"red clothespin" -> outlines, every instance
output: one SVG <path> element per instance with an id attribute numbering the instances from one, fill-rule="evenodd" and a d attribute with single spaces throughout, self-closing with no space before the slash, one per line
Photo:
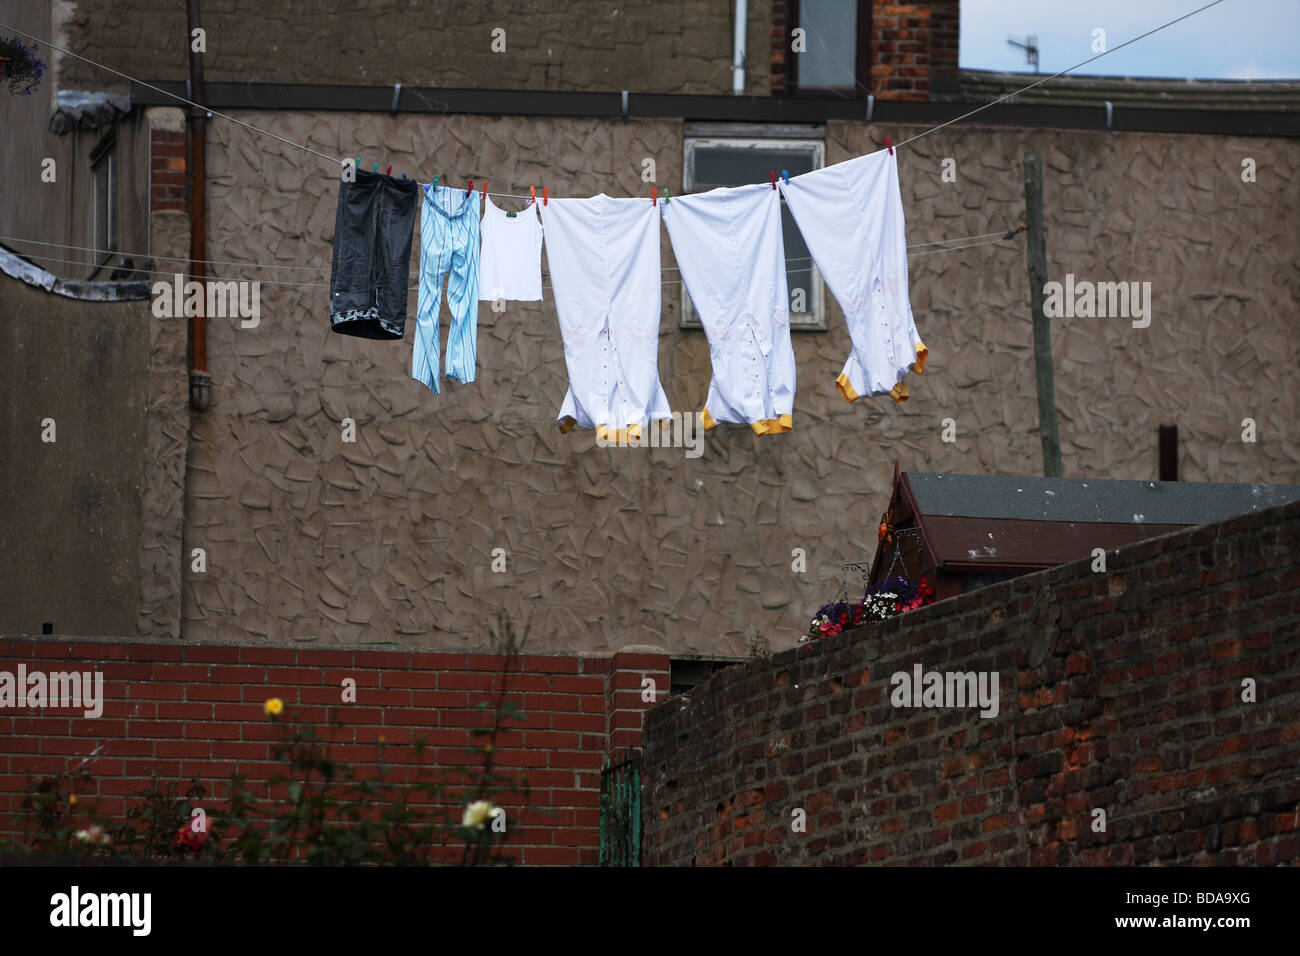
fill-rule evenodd
<path id="1" fill-rule="evenodd" d="M 530 204 L 535 206 L 536 200 L 536 186 L 530 186 Z"/>
<path id="2" fill-rule="evenodd" d="M 549 187 L 543 187 L 543 206 L 548 205 L 548 197 Z"/>
<path id="3" fill-rule="evenodd" d="M 885 139 L 885 143 L 888 149 L 890 154 L 893 155 L 894 151 L 890 137 L 886 135 Z"/>
<path id="4" fill-rule="evenodd" d="M 774 171 L 770 171 L 771 185 L 772 190 L 776 191 L 776 175 Z"/>
<path id="5" fill-rule="evenodd" d="M 471 178 L 469 181 L 469 185 L 466 192 L 466 198 L 472 193 L 473 189 L 474 182 Z"/>
<path id="6" fill-rule="evenodd" d="M 657 187 L 652 187 L 652 205 L 657 205 L 657 194 L 658 192 Z"/>
<path id="7" fill-rule="evenodd" d="M 392 167 L 391 164 L 387 166 L 386 174 L 387 176 L 391 176 L 391 171 Z"/>

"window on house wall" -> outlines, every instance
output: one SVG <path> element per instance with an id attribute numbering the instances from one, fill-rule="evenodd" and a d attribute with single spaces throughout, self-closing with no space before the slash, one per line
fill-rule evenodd
<path id="1" fill-rule="evenodd" d="M 730 130 L 708 124 L 699 124 L 694 135 L 688 126 L 685 142 L 684 189 L 686 193 L 703 192 L 716 187 L 728 187 L 770 181 L 770 172 L 786 170 L 791 177 L 824 166 L 824 132 L 817 127 L 787 127 L 777 131 L 789 134 L 790 139 L 772 135 L 760 136 L 762 128 L 738 128 Z M 802 236 L 788 208 L 782 198 L 782 222 L 792 329 L 825 329 L 823 283 Z M 701 322 L 683 285 L 682 293 L 681 327 L 700 328 Z"/>
<path id="2" fill-rule="evenodd" d="M 96 251 L 92 254 L 95 265 L 103 265 L 117 249 L 118 236 L 117 225 L 117 180 L 115 138 L 111 137 L 102 141 L 91 154 L 91 162 L 93 185 L 93 246 Z"/>
<path id="3" fill-rule="evenodd" d="M 837 93 L 865 97 L 870 90 L 870 48 L 871 0 L 788 0 L 789 44 L 786 57 L 787 89 L 794 93 L 831 94 Z"/>

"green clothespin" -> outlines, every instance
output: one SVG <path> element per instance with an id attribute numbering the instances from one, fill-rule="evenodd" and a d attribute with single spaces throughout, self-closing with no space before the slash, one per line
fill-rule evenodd
<path id="1" fill-rule="evenodd" d="M 670 201 L 670 193 L 668 187 L 664 187 L 664 205 L 666 206 Z"/>

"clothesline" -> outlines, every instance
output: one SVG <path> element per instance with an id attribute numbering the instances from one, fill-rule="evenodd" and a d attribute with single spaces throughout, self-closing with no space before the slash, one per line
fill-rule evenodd
<path id="1" fill-rule="evenodd" d="M 189 106 L 199 109 L 250 130 L 317 156 L 339 166 L 345 165 L 353 157 L 343 158 L 333 157 L 207 106 L 200 104 L 56 45 L 47 40 L 18 30 L 11 25 L 0 23 L 1 28 L 123 78 Z M 900 148 L 941 129 L 969 118 L 983 111 L 1078 69 L 1219 4 L 1224 0 L 1212 0 L 1202 6 L 1056 73 L 1038 80 L 1014 92 L 1003 95 L 968 112 L 910 137 L 894 145 L 894 149 Z M 489 196 L 524 200 L 532 197 L 505 193 L 487 192 Z"/>
<path id="2" fill-rule="evenodd" d="M 993 237 L 956 246 L 938 248 L 929 251 L 910 254 L 909 259 L 1003 242 L 1022 230 L 1016 230 L 987 234 Z M 328 282 L 304 282 L 270 279 L 258 279 L 260 285 L 311 288 L 329 288 Z M 86 265 L 85 260 L 23 253 L 23 258 L 45 262 Z M 17 239 L 0 235 L 0 242 L 31 242 L 35 244 L 100 253 L 106 251 L 61 244 Z M 201 262 L 206 265 L 233 265 L 237 267 L 247 267 L 247 263 L 225 262 L 210 260 L 193 260 L 176 257 L 154 256 L 162 260 L 188 263 Z M 178 275 L 186 279 L 204 279 L 221 282 L 222 277 L 184 273 L 151 271 L 164 277 Z M 801 274 L 813 271 L 811 266 L 787 270 L 791 274 Z M 310 269 L 315 267 L 281 266 L 257 266 L 257 268 Z M 668 279 L 661 282 L 661 286 L 681 285 L 682 279 Z M 417 283 L 408 285 L 408 292 L 417 291 Z M 809 261 L 812 257 L 800 257 L 789 261 Z M 551 290 L 551 285 L 544 281 L 543 290 Z M 661 271 L 676 271 L 677 267 L 667 267 Z M 129 269 L 128 271 L 143 273 L 147 270 Z M 930 245 L 934 243 L 923 243 L 916 246 Z M 126 253 L 115 253 L 122 255 L 130 255 Z M 963 237 L 973 239 L 978 237 Z"/>
<path id="3" fill-rule="evenodd" d="M 206 260 L 128 252 L 9 236 L 0 236 L 0 242 L 18 243 L 105 255 L 112 255 L 148 261 L 154 259 L 169 262 L 224 266 L 231 266 L 243 269 L 306 271 L 324 273 L 329 271 L 329 267 L 267 264 L 230 260 Z M 908 249 L 920 248 L 939 245 L 944 247 L 932 252 L 914 254 L 919 256 L 965 248 L 989 243 L 975 241 L 996 237 L 997 241 L 1012 238 L 1016 232 L 1023 231 L 1023 226 L 1015 230 L 1009 230 L 909 244 Z M 46 261 L 76 264 L 85 264 L 84 260 L 61 258 L 22 253 L 26 258 Z M 787 264 L 811 261 L 811 256 L 787 258 Z M 662 267 L 661 272 L 680 271 L 678 266 Z M 950 246 L 943 245 L 949 243 L 965 243 L 972 240 L 966 245 Z M 130 269 L 139 272 L 156 272 L 159 270 Z M 263 280 L 271 285 L 274 280 Z"/>

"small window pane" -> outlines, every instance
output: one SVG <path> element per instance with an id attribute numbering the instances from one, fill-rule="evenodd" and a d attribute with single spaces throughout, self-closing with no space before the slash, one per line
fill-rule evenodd
<path id="1" fill-rule="evenodd" d="M 117 242 L 117 204 L 115 200 L 115 149 L 110 147 L 97 158 L 92 167 L 93 183 L 93 246 L 96 251 L 91 253 L 92 261 L 99 263 L 106 259 L 106 250 L 115 250 Z"/>
<path id="2" fill-rule="evenodd" d="M 692 179 L 693 191 L 700 191 L 717 186 L 733 186 L 770 180 L 770 172 L 774 171 L 779 175 L 785 169 L 793 176 L 812 171 L 814 158 L 810 150 L 799 151 L 767 149 L 760 146 L 744 148 L 713 146 L 700 146 L 695 151 L 695 166 Z"/>
<path id="3" fill-rule="evenodd" d="M 799 27 L 805 31 L 805 50 L 797 54 L 798 87 L 802 89 L 830 88 L 851 89 L 857 85 L 856 64 L 857 0 L 801 0 L 799 7 Z"/>
<path id="4" fill-rule="evenodd" d="M 703 192 L 713 188 L 769 182 L 771 171 L 780 176 L 783 170 L 794 176 L 820 168 L 823 164 L 824 146 L 821 142 L 806 140 L 752 140 L 738 139 L 690 139 L 686 140 L 685 192 Z M 792 327 L 824 328 L 822 283 L 807 246 L 786 204 L 782 199 L 782 224 Z M 699 329 L 699 319 L 687 292 L 683 287 L 681 325 Z"/>

